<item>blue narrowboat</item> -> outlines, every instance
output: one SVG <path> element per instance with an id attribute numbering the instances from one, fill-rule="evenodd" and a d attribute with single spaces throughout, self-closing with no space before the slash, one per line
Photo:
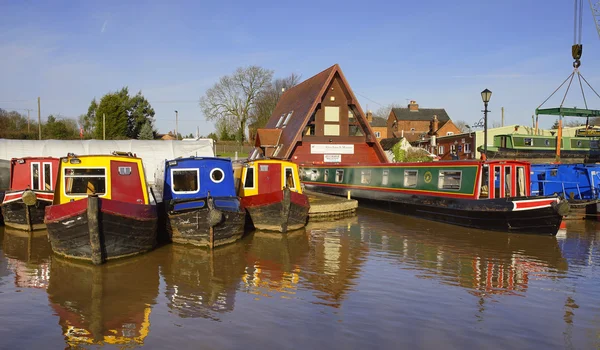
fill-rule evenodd
<path id="1" fill-rule="evenodd" d="M 165 162 L 163 197 L 163 202 L 166 213 L 166 231 L 174 243 L 192 244 L 198 246 L 206 246 L 210 248 L 236 241 L 243 236 L 245 223 L 245 211 L 236 192 L 231 160 L 223 158 L 201 157 L 189 157 L 170 160 Z"/>
<path id="2" fill-rule="evenodd" d="M 567 218 L 596 218 L 598 213 L 597 205 L 600 198 L 600 164 L 531 164 L 531 194 L 536 195 L 545 196 L 555 194 L 561 195 L 569 201 L 571 210 Z"/>

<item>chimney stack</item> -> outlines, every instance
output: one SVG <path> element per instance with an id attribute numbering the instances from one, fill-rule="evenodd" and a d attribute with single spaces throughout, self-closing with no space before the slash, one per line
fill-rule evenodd
<path id="1" fill-rule="evenodd" d="M 409 110 L 410 111 L 414 111 L 418 112 L 419 105 L 413 100 L 411 100 L 408 106 Z"/>
<path id="2" fill-rule="evenodd" d="M 373 116 L 372 111 L 368 110 L 366 115 L 368 123 L 372 123 L 373 119 Z"/>

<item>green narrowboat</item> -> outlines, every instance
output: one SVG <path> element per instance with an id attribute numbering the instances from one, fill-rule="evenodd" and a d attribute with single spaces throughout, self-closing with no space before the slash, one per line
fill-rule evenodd
<path id="1" fill-rule="evenodd" d="M 487 154 L 489 159 L 498 158 L 553 158 L 556 154 L 557 136 L 532 135 L 514 134 L 504 134 L 502 135 L 495 135 L 493 141 L 493 146 L 488 146 Z M 562 137 L 561 149 L 560 154 L 561 158 L 584 158 L 596 155 L 600 155 L 600 147 L 598 137 Z"/>
<path id="2" fill-rule="evenodd" d="M 421 163 L 392 163 L 356 165 L 320 163 L 302 165 L 301 176 L 307 189 L 335 195 L 346 196 L 348 192 L 363 205 L 373 206 L 380 209 L 473 228 L 510 232 L 546 234 L 555 235 L 569 206 L 567 202 L 557 196 L 530 196 L 530 163 L 515 161 L 441 161 Z"/>

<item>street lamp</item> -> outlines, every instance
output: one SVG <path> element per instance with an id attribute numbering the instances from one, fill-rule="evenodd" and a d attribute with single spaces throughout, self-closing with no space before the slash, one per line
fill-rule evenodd
<path id="1" fill-rule="evenodd" d="M 489 112 L 487 108 L 488 107 L 488 103 L 491 97 L 492 93 L 490 90 L 486 89 L 481 92 L 481 96 L 484 103 L 484 153 L 487 159 L 487 133 L 488 129 L 487 124 L 487 113 Z"/>
<path id="2" fill-rule="evenodd" d="M 175 110 L 176 116 L 176 122 L 175 137 L 177 141 L 178 139 L 178 112 L 179 111 Z"/>

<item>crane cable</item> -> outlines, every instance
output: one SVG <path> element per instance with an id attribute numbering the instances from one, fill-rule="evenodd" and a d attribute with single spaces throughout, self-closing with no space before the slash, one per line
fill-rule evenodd
<path id="1" fill-rule="evenodd" d="M 581 64 L 580 60 L 582 55 L 582 20 L 583 4 L 583 0 L 574 0 L 574 40 L 572 48 L 572 56 L 574 60 L 573 66 L 575 69 L 579 68 Z"/>

